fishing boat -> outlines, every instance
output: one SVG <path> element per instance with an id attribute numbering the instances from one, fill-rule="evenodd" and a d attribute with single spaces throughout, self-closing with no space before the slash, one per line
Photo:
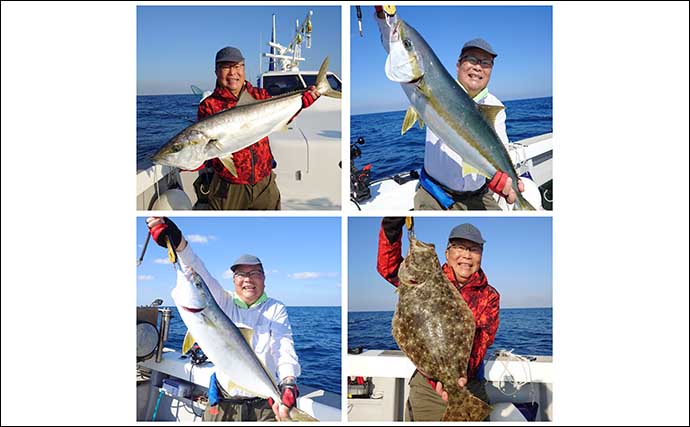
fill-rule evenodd
<path id="1" fill-rule="evenodd" d="M 374 180 L 369 180 L 371 166 L 358 169 L 354 166 L 354 159 L 358 157 L 362 150 L 357 146 L 364 143 L 364 138 L 359 138 L 351 147 L 350 209 L 361 211 L 390 210 L 414 210 L 414 195 L 417 189 L 421 170 L 417 169 L 401 172 L 382 178 Z M 519 176 L 529 175 L 538 188 L 539 194 L 534 193 L 531 201 L 540 201 L 539 205 L 541 209 L 551 210 L 553 197 L 553 191 L 552 187 L 553 179 L 552 171 L 553 151 L 552 133 L 547 133 L 511 143 L 507 148 Z M 493 195 L 503 210 L 511 210 L 510 206 L 499 196 Z"/>
<path id="2" fill-rule="evenodd" d="M 552 401 L 553 379 L 552 356 L 526 356 L 514 354 L 510 351 L 500 350 L 484 361 L 485 388 L 492 408 L 490 420 L 507 422 L 530 421 L 553 421 Z M 406 402 L 409 395 L 409 380 L 416 368 L 401 350 L 369 350 L 353 349 L 348 352 L 344 366 L 348 367 L 347 421 L 407 421 L 405 412 Z"/>
<path id="3" fill-rule="evenodd" d="M 170 308 L 160 307 L 154 302 L 151 306 L 137 307 L 137 387 L 136 391 L 137 407 L 136 421 L 159 421 L 200 422 L 208 403 L 208 387 L 215 367 L 211 361 L 206 360 L 201 349 L 196 348 L 184 355 L 178 350 L 166 346 L 172 314 Z M 300 394 L 297 400 L 297 407 L 321 421 L 341 421 L 341 396 L 300 382 L 299 386 Z M 163 301 L 158 299 L 158 305 Z"/>
<path id="4" fill-rule="evenodd" d="M 270 135 L 271 149 L 277 164 L 273 171 L 276 175 L 276 181 L 281 194 L 281 208 L 289 210 L 339 210 L 341 205 L 341 100 L 323 96 L 307 109 L 303 110 L 289 126 L 287 131 L 279 131 Z M 208 184 L 203 171 L 197 172 L 180 171 L 167 166 L 154 165 L 137 173 L 137 210 L 198 210 L 209 209 L 205 201 L 204 189 Z M 277 43 L 274 36 L 268 43 L 269 51 L 263 56 L 270 59 L 268 69 L 257 78 L 257 85 L 265 89 L 273 96 L 296 90 L 304 90 L 314 84 L 318 71 L 300 70 L 299 64 L 306 59 L 301 55 L 303 43 L 308 49 L 311 45 L 312 12 L 310 10 L 302 24 L 298 24 L 292 41 L 286 46 Z M 342 91 L 342 81 L 338 75 L 329 71 L 326 78 L 334 90 Z M 201 99 L 211 91 L 202 92 L 199 88 L 192 87 L 193 93 L 201 93 Z M 275 36 L 275 16 L 273 16 L 273 34 Z"/>

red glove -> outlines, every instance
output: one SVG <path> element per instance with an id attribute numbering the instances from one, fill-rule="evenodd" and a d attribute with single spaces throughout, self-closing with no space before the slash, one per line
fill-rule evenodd
<path id="1" fill-rule="evenodd" d="M 505 189 L 506 182 L 509 177 L 507 174 L 501 171 L 497 171 L 489 183 L 488 186 L 489 189 L 500 196 L 505 198 L 507 196 L 503 193 L 504 187 Z"/>
<path id="2" fill-rule="evenodd" d="M 279 387 L 281 394 L 281 403 L 289 408 L 291 408 L 295 406 L 299 393 L 296 383 L 289 380 L 287 380 L 280 383 Z M 272 407 L 274 403 L 273 399 L 269 397 L 269 403 Z"/>
<path id="3" fill-rule="evenodd" d="M 168 235 L 174 248 L 176 248 L 180 245 L 182 238 L 182 233 L 173 221 L 166 217 L 164 217 L 162 222 L 152 227 L 150 230 L 151 235 L 159 246 L 167 248 L 166 239 Z"/>
<path id="4" fill-rule="evenodd" d="M 380 5 L 375 5 L 375 9 L 376 13 L 382 12 L 383 11 L 383 7 Z"/>
<path id="5" fill-rule="evenodd" d="M 307 91 L 303 94 L 302 99 L 302 108 L 307 108 L 313 104 L 317 98 L 312 94 L 311 90 L 315 89 L 315 86 L 310 86 Z"/>

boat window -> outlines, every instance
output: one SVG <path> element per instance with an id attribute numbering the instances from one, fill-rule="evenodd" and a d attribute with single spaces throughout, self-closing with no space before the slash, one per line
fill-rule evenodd
<path id="1" fill-rule="evenodd" d="M 332 89 L 334 89 L 338 91 L 342 91 L 342 87 L 340 81 L 332 74 L 327 74 L 327 79 Z M 303 78 L 307 86 L 308 87 L 316 84 L 316 79 L 317 75 L 312 74 L 308 75 L 302 74 L 302 78 Z"/>
<path id="2" fill-rule="evenodd" d="M 271 96 L 275 96 L 292 91 L 303 90 L 304 88 L 301 81 L 297 75 L 286 75 L 282 76 L 265 76 L 263 80 L 264 88 L 268 91 Z"/>

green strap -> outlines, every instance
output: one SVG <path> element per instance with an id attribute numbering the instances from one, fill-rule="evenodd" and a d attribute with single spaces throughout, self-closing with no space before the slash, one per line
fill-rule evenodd
<path id="1" fill-rule="evenodd" d="M 267 294 L 264 292 L 253 304 L 249 305 L 248 305 L 238 297 L 236 296 L 238 295 L 233 295 L 233 300 L 234 304 L 240 308 L 247 309 L 259 305 L 264 302 L 268 299 Z"/>

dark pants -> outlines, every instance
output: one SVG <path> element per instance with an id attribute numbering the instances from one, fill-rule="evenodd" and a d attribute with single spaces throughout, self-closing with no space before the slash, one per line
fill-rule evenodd
<path id="1" fill-rule="evenodd" d="M 463 197 L 454 197 L 455 203 L 448 208 L 448 210 L 502 210 L 493 197 L 493 193 L 487 189 L 486 191 L 468 192 L 473 194 Z M 421 185 L 417 190 L 414 197 L 414 210 L 445 210 L 436 200 L 432 195 L 427 192 Z"/>
<path id="2" fill-rule="evenodd" d="M 447 405 L 426 380 L 419 372 L 415 371 L 409 382 L 409 395 L 406 407 L 406 421 L 440 421 L 446 409 Z M 488 398 L 484 386 L 485 382 L 474 378 L 467 383 L 466 388 L 468 390 L 477 397 L 488 404 Z"/>
<path id="3" fill-rule="evenodd" d="M 226 181 L 220 177 L 216 173 L 211 181 L 208 197 L 209 206 L 213 210 L 280 210 L 280 194 L 275 179 L 275 175 L 272 171 L 270 175 L 255 184 L 233 184 Z"/>
<path id="4" fill-rule="evenodd" d="M 276 421 L 275 415 L 269 404 L 268 399 L 255 398 L 250 399 L 226 399 L 222 400 L 215 406 L 217 413 L 213 414 L 213 407 L 207 407 L 202 417 L 202 421 Z"/>

